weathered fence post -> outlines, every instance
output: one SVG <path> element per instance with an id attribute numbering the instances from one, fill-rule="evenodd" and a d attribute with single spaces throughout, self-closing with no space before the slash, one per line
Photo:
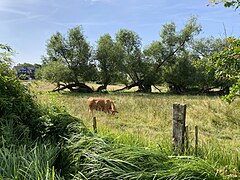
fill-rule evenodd
<path id="1" fill-rule="evenodd" d="M 172 141 L 175 152 L 179 154 L 180 152 L 180 154 L 184 152 L 184 142 L 185 128 L 186 110 L 186 104 L 173 103 L 173 122 L 172 137 Z"/>
<path id="2" fill-rule="evenodd" d="M 195 155 L 199 154 L 198 153 L 198 127 L 196 124 L 195 129 Z"/>
<path id="3" fill-rule="evenodd" d="M 93 117 L 93 127 L 94 133 L 97 133 L 97 126 L 96 117 Z"/>
<path id="4" fill-rule="evenodd" d="M 186 143 L 185 150 L 187 153 L 189 150 L 189 130 L 187 125 L 185 128 L 185 139 Z"/>

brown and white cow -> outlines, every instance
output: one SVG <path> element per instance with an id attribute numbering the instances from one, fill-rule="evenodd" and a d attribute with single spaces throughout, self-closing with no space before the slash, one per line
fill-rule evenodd
<path id="1" fill-rule="evenodd" d="M 98 98 L 89 97 L 91 98 L 88 98 L 88 109 L 89 113 L 93 114 L 93 110 L 100 111 L 104 111 L 106 113 L 110 113 L 114 115 L 116 113 L 118 113 L 116 109 L 116 107 L 112 100 L 108 99 Z"/>

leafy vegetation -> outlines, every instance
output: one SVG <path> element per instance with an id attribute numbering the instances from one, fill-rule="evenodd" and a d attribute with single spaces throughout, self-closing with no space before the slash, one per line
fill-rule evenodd
<path id="1" fill-rule="evenodd" d="M 143 48 L 141 39 L 137 33 L 133 31 L 125 29 L 120 29 L 113 38 L 108 34 L 101 36 L 95 49 L 88 44 L 83 32 L 82 28 L 78 27 L 70 29 L 66 38 L 59 32 L 52 36 L 48 42 L 47 47 L 47 54 L 43 59 L 43 66 L 37 73 L 40 78 L 49 80 L 58 84 L 54 91 L 68 89 L 71 91 L 88 92 L 93 92 L 92 88 L 85 84 L 90 80 L 102 85 L 96 88 L 96 91 L 106 91 L 108 85 L 121 83 L 126 86 L 115 91 L 119 91 L 129 89 L 136 87 L 138 92 L 152 92 L 152 86 L 157 87 L 157 85 L 167 85 L 170 91 L 179 94 L 189 92 L 193 92 L 198 94 L 205 93 L 218 93 L 222 95 L 229 94 L 231 88 L 235 83 L 232 79 L 215 76 L 219 66 L 216 66 L 217 60 L 215 52 L 220 52 L 226 50 L 231 44 L 230 38 L 221 39 L 217 38 L 204 38 L 198 39 L 194 38 L 201 32 L 201 27 L 197 22 L 196 17 L 192 17 L 179 32 L 174 22 L 163 25 L 160 35 L 160 39 Z"/>
<path id="2" fill-rule="evenodd" d="M 225 79 L 231 82 L 233 82 L 231 90 L 227 96 L 225 96 L 225 98 L 229 103 L 233 101 L 233 100 L 239 92 L 240 88 L 240 80 L 239 76 L 240 64 L 239 62 L 240 58 L 240 39 L 230 38 L 228 39 L 229 43 L 229 46 L 222 51 L 221 52 L 217 52 L 213 55 L 213 59 L 215 59 L 216 63 L 217 73 L 217 77 L 220 78 Z"/>
<path id="3" fill-rule="evenodd" d="M 10 70 L 8 74 L 5 69 L 1 69 L 1 95 L 0 134 L 2 140 L 0 146 L 0 178 L 3 179 L 100 179 L 150 179 L 154 178 L 163 179 L 189 179 L 196 178 L 221 179 L 222 177 L 213 166 L 201 159 L 193 157 L 170 157 L 162 151 L 152 149 L 148 149 L 138 146 L 130 146 L 126 144 L 118 142 L 108 137 L 102 138 L 92 134 L 85 126 L 81 120 L 68 114 L 65 108 L 60 106 L 55 106 L 52 102 L 45 106 L 41 105 L 35 100 L 31 90 L 21 84 Z M 8 61 L 2 56 L 1 63 L 2 67 L 6 67 Z"/>

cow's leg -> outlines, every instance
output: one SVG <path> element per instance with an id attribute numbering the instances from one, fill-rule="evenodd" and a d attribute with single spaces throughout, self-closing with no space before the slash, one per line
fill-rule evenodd
<path id="1" fill-rule="evenodd" d="M 93 109 L 89 108 L 88 110 L 89 116 L 93 117 Z"/>

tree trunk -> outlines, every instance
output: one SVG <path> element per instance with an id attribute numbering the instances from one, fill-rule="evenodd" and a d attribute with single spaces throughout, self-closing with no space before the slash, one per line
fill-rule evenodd
<path id="1" fill-rule="evenodd" d="M 151 85 L 149 84 L 150 85 L 144 84 L 140 81 L 135 83 L 134 83 L 128 86 L 127 84 L 125 87 L 114 91 L 115 92 L 126 90 L 128 90 L 132 88 L 137 86 L 138 88 L 137 92 L 141 92 L 148 93 L 152 92 Z"/>
<path id="2" fill-rule="evenodd" d="M 139 88 L 137 92 L 149 93 L 153 92 L 152 91 L 151 85 L 143 84 L 145 85 L 142 84 L 138 86 Z"/>
<path id="3" fill-rule="evenodd" d="M 61 91 L 61 90 L 68 89 L 73 92 L 79 92 L 86 93 L 90 93 L 95 92 L 90 87 L 83 83 L 76 82 L 74 83 L 68 84 L 63 86 L 63 87 L 60 88 L 60 86 L 55 88 L 55 89 L 52 90 L 52 92 Z"/>
<path id="4" fill-rule="evenodd" d="M 172 82 L 167 82 L 169 83 L 169 87 L 170 91 L 174 93 L 179 94 L 183 93 L 185 88 L 182 86 L 176 84 Z"/>
<path id="5" fill-rule="evenodd" d="M 97 92 L 107 92 L 107 85 L 109 84 L 105 83 L 104 84 L 100 86 L 97 88 Z"/>
<path id="6" fill-rule="evenodd" d="M 124 88 L 123 88 L 112 91 L 114 92 L 123 91 L 124 90 L 128 90 L 136 86 L 138 86 L 138 83 L 134 83 L 134 84 L 128 86 L 127 84 Z"/>

